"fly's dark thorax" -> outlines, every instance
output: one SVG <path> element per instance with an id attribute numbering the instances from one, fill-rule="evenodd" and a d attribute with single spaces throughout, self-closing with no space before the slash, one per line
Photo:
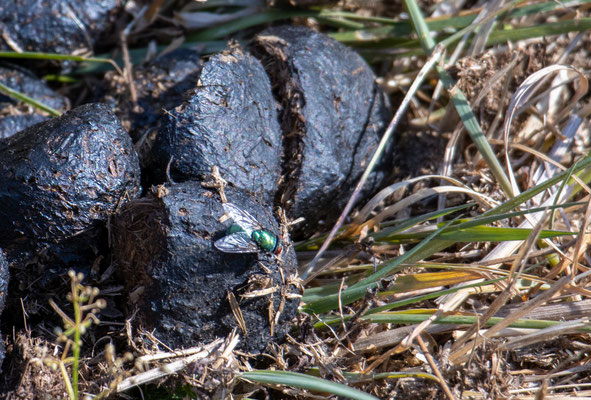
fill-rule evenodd
<path id="1" fill-rule="evenodd" d="M 227 235 L 229 235 L 235 233 L 244 232 L 244 229 L 237 224 L 233 224 L 227 229 L 226 234 Z"/>

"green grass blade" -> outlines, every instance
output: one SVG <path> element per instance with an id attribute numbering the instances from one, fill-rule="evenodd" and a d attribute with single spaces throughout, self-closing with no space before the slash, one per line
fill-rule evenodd
<path id="1" fill-rule="evenodd" d="M 340 282 L 336 282 L 338 283 L 327 284 L 317 287 L 305 288 L 304 293 L 302 299 L 303 304 L 307 304 L 317 302 L 315 301 L 321 300 L 327 296 L 332 295 L 338 292 L 340 286 Z"/>
<path id="2" fill-rule="evenodd" d="M 493 213 L 476 217 L 449 228 L 449 231 L 453 231 L 455 228 L 462 229 L 489 224 L 500 220 L 513 218 L 519 216 L 541 212 L 548 210 L 555 210 L 557 209 L 575 206 L 582 206 L 588 204 L 585 202 L 569 202 L 567 203 L 557 204 L 546 207 L 538 207 L 517 211 L 505 213 Z"/>
<path id="3" fill-rule="evenodd" d="M 569 169 L 568 169 L 557 174 L 545 181 L 523 192 L 511 199 L 510 199 L 493 209 L 487 211 L 481 216 L 483 217 L 507 212 L 517 208 L 522 204 L 536 195 L 555 185 L 574 174 L 575 174 L 590 166 L 591 166 L 591 154 L 574 163 Z"/>
<path id="4" fill-rule="evenodd" d="M 389 227 L 393 222 L 386 222 L 379 225 L 384 228 L 377 232 L 368 234 L 368 236 L 373 237 L 377 241 L 381 240 L 392 234 L 417 225 L 424 222 L 448 215 L 452 213 L 466 209 L 475 205 L 475 203 L 469 203 L 458 206 L 450 207 L 448 208 L 427 213 L 416 217 L 410 218 L 395 225 Z"/>
<path id="5" fill-rule="evenodd" d="M 444 232 L 439 235 L 440 239 L 458 242 L 495 242 L 525 240 L 533 229 L 521 228 L 510 228 L 483 226 L 455 230 L 448 232 Z M 390 235 L 390 241 L 417 240 L 426 237 L 429 232 L 414 232 L 412 233 L 399 233 Z M 539 236 L 542 239 L 576 234 L 576 232 L 570 232 L 550 230 L 542 230 Z"/>
<path id="6" fill-rule="evenodd" d="M 508 197 L 513 197 L 513 190 L 509 180 L 484 134 L 464 95 L 457 87 L 456 83 L 446 71 L 439 66 L 435 66 L 441 82 L 451 96 L 452 101 L 461 120 L 475 145 L 503 190 Z M 420 9 L 414 1 L 407 0 L 405 3 L 414 26 L 422 46 L 426 54 L 431 54 L 435 48 L 435 44 L 430 31 L 423 17 Z"/>
<path id="7" fill-rule="evenodd" d="M 22 52 L 0 51 L 0 58 L 32 59 L 41 60 L 45 60 L 64 61 L 66 60 L 82 62 L 88 62 L 105 63 L 113 65 L 113 60 L 108 58 L 94 57 L 89 57 L 72 55 L 64 54 L 48 53 L 34 52 Z"/>
<path id="8" fill-rule="evenodd" d="M 402 263 L 412 263 L 425 258 L 451 245 L 454 242 L 443 240 L 434 240 L 451 222 L 431 234 L 407 252 L 397 257 L 392 261 L 382 264 L 379 268 L 377 272 L 366 278 L 340 293 L 333 294 L 311 303 L 306 304 L 303 308 L 304 312 L 315 313 L 320 314 L 336 308 L 341 304 L 346 305 L 360 299 L 365 295 L 366 291 L 376 287 L 379 280 L 383 277 L 393 273 L 403 268 Z"/>
<path id="9" fill-rule="evenodd" d="M 379 44 L 382 47 L 395 41 L 409 40 L 408 38 L 413 32 L 412 24 L 407 21 L 397 21 L 390 19 L 380 18 L 374 19 L 361 16 L 357 18 L 346 13 L 333 13 L 349 19 L 367 20 L 367 22 L 379 23 L 386 26 L 350 31 L 342 31 L 329 34 L 335 39 L 353 46 L 357 45 L 366 47 Z M 428 30 L 437 32 L 445 30 L 455 29 L 459 30 L 467 27 L 471 25 L 477 16 L 477 13 L 470 13 L 465 15 L 444 17 L 429 19 L 425 19 Z M 498 19 L 507 20 L 551 11 L 562 6 L 553 0 L 548 2 L 535 4 L 529 4 L 514 7 L 510 11 L 501 13 Z M 584 4 L 591 3 L 591 0 L 583 0 L 578 4 Z M 545 36 L 537 34 L 534 36 L 527 36 L 527 38 Z M 521 32 L 516 37 L 527 35 L 527 33 Z M 566 28 L 552 28 L 553 30 L 558 31 Z M 500 32 L 509 32 L 509 30 L 497 31 Z M 418 41 L 413 43 L 420 45 Z M 567 24 L 572 28 L 575 26 Z M 569 22 L 576 22 L 569 19 Z M 543 25 L 537 28 L 542 29 Z M 535 33 L 530 31 L 530 35 Z"/>
<path id="10" fill-rule="evenodd" d="M 419 224 L 431 220 L 459 211 L 472 207 L 475 203 L 469 203 L 448 208 L 428 213 L 404 220 L 383 222 L 380 226 L 385 228 L 377 232 L 373 232 L 368 235 L 376 240 L 381 240 L 388 235 Z M 295 249 L 296 251 L 317 250 L 322 243 L 327 238 L 328 234 L 324 234 L 309 240 L 296 244 Z M 344 225 L 339 232 L 339 234 L 347 230 L 350 225 Z M 350 242 L 355 238 L 344 238 L 340 240 Z M 338 243 L 339 239 L 335 239 L 333 245 Z"/>
<path id="11" fill-rule="evenodd" d="M 61 54 L 50 53 L 30 52 L 18 52 L 0 51 L 0 58 L 30 59 L 41 60 L 66 61 L 66 60 L 84 63 L 91 63 L 91 65 L 102 64 L 103 66 L 102 70 L 112 69 L 110 68 L 105 68 L 104 65 L 109 64 L 114 69 L 121 73 L 121 71 L 117 63 L 113 60 L 107 57 L 89 57 Z"/>
<path id="12" fill-rule="evenodd" d="M 358 400 L 379 400 L 375 397 L 359 390 L 339 383 L 325 380 L 317 377 L 294 372 L 282 371 L 275 371 L 255 370 L 240 374 L 239 378 L 254 382 L 266 384 L 289 386 L 321 393 L 329 393 L 351 399 Z"/>
<path id="13" fill-rule="evenodd" d="M 60 116 L 61 112 L 50 107 L 20 92 L 14 90 L 0 83 L 0 91 L 13 98 L 19 101 L 21 101 L 30 105 L 49 114 L 54 117 Z"/>
<path id="14" fill-rule="evenodd" d="M 227 41 L 221 41 L 193 42 L 185 42 L 180 47 L 191 48 L 196 49 L 203 54 L 210 54 L 222 51 L 227 48 Z M 104 64 L 90 63 L 83 63 L 72 71 L 72 75 L 82 75 L 102 73 L 111 69 L 106 67 Z M 147 46 L 142 48 L 129 49 L 130 60 L 133 65 L 139 65 L 143 63 L 148 52 Z M 122 64 L 123 62 L 122 57 L 120 56 L 114 59 L 113 64 Z M 169 46 L 161 45 L 157 47 L 157 53 L 159 53 L 166 49 Z M 109 57 L 105 54 L 99 57 Z"/>
<path id="15" fill-rule="evenodd" d="M 409 40 L 407 37 L 393 36 L 371 41 L 362 41 L 358 39 L 358 43 L 350 42 L 345 42 L 351 46 L 357 46 L 357 50 L 370 62 L 374 62 L 385 58 L 392 59 L 403 59 L 411 57 L 425 55 L 424 51 L 419 48 L 420 44 L 418 40 Z M 553 23 L 549 23 L 535 27 L 524 27 L 510 28 L 492 31 L 487 40 L 487 46 L 492 46 L 496 44 L 504 44 L 508 41 L 512 41 L 532 39 L 540 37 L 540 33 L 544 36 L 556 35 L 562 33 L 578 32 L 590 29 L 589 26 L 588 18 L 582 18 L 583 22 L 580 26 L 576 21 L 570 20 Z M 447 37 L 439 42 L 447 47 L 450 51 L 455 49 L 455 44 L 459 39 L 464 30 Z M 392 54 L 392 48 L 400 49 L 397 53 Z M 467 44 L 472 44 L 472 39 L 468 39 Z M 550 25 L 547 30 L 543 27 Z M 359 34 L 359 38 L 364 37 Z"/>
<path id="16" fill-rule="evenodd" d="M 432 53 L 435 46 L 435 42 L 431 35 L 431 32 L 424 18 L 423 17 L 422 12 L 416 1 L 412 0 L 405 0 L 404 4 L 409 14 L 411 22 L 415 32 L 418 36 L 420 42 L 423 48 L 424 52 L 428 55 Z"/>
<path id="17" fill-rule="evenodd" d="M 403 238 L 396 235 L 405 229 L 415 226 L 424 222 L 468 208 L 474 205 L 474 203 L 468 203 L 458 206 L 451 207 L 441 210 L 428 213 L 415 217 L 404 220 L 394 221 L 387 221 L 380 224 L 380 231 L 369 233 L 368 236 L 373 238 L 375 241 L 386 242 Z M 486 225 L 502 220 L 549 210 L 585 205 L 585 202 L 567 202 L 569 203 L 557 204 L 546 207 L 539 207 L 499 214 L 495 214 L 467 219 L 457 224 L 454 224 L 447 228 L 445 232 L 453 232 Z M 317 250 L 321 242 L 325 240 L 327 235 L 322 235 L 296 245 L 296 251 Z M 355 237 L 340 238 L 341 245 L 344 242 L 349 243 L 355 239 Z M 339 239 L 333 243 L 333 247 L 339 248 Z M 349 226 L 344 226 L 341 232 L 346 230 Z M 567 180 L 571 175 L 566 175 Z M 424 235 L 417 238 L 426 236 Z"/>
<path id="18" fill-rule="evenodd" d="M 416 262 L 455 243 L 453 240 L 443 240 L 438 236 L 454 225 L 450 223 L 431 234 L 408 252 L 390 262 L 383 264 L 376 273 L 340 293 L 340 300 L 342 304 L 349 304 L 362 298 L 367 290 L 376 286 L 375 282 L 385 276 L 403 268 L 402 264 Z M 491 210 L 485 212 L 482 216 L 488 216 L 505 213 L 518 207 L 519 205 L 574 173 L 578 172 L 591 165 L 591 156 L 587 156 L 575 164 L 568 170 L 562 172 L 542 183 L 526 191 Z M 304 312 L 323 313 L 338 307 L 339 295 L 333 294 L 316 301 L 306 304 L 303 308 Z M 456 226 L 461 227 L 462 223 Z"/>
<path id="19" fill-rule="evenodd" d="M 270 10 L 251 15 L 235 20 L 210 28 L 201 31 L 187 36 L 187 40 L 192 42 L 199 41 L 208 41 L 223 38 L 236 32 L 244 30 L 252 27 L 295 17 L 316 17 L 320 14 L 316 11 L 312 11 L 300 10 L 296 11 Z"/>
<path id="20" fill-rule="evenodd" d="M 531 26 L 514 29 L 499 30 L 491 32 L 487 45 L 503 44 L 509 41 L 517 41 L 532 38 L 538 38 L 546 36 L 556 35 L 573 32 L 581 32 L 591 29 L 591 18 L 582 18 L 578 19 L 570 19 L 562 21 L 550 23 L 545 23 L 541 25 Z"/>
<path id="21" fill-rule="evenodd" d="M 438 66 L 437 69 L 441 82 L 451 95 L 452 101 L 460 118 L 472 140 L 475 145 L 503 190 L 508 197 L 514 197 L 513 190 L 509 180 L 495 154 L 482 131 L 479 123 L 463 93 L 457 87 L 456 83 L 444 69 Z"/>
<path id="22" fill-rule="evenodd" d="M 418 324 L 430 318 L 433 314 L 432 312 L 420 313 L 388 312 L 373 314 L 361 318 L 364 320 L 371 323 L 413 324 Z M 433 323 L 440 324 L 469 325 L 478 322 L 480 317 L 472 315 L 445 315 L 436 319 Z M 509 327 L 517 328 L 542 329 L 563 323 L 560 321 L 540 320 L 530 319 L 522 319 L 516 321 L 509 325 Z M 493 317 L 486 321 L 485 326 L 493 326 L 505 319 L 501 317 Z"/>
<path id="23" fill-rule="evenodd" d="M 582 206 L 586 204 L 585 202 L 568 202 L 570 203 L 557 204 L 546 207 L 539 207 L 523 210 L 500 214 L 495 214 L 484 216 L 480 216 L 463 221 L 457 224 L 452 225 L 443 233 L 452 232 L 465 229 L 487 225 L 500 220 L 509 219 L 519 216 L 541 212 L 547 210 L 553 210 L 575 206 Z M 402 229 L 397 229 L 399 225 L 393 227 L 384 229 L 378 232 L 369 234 L 374 240 L 384 242 L 390 241 L 398 238 L 397 235 Z M 416 217 L 411 219 L 413 220 L 420 217 Z"/>
<path id="24" fill-rule="evenodd" d="M 380 380 L 385 379 L 417 378 L 422 378 L 431 380 L 439 382 L 439 379 L 434 375 L 429 373 L 408 371 L 409 372 L 387 372 L 371 374 L 365 374 L 345 372 L 343 374 L 346 378 L 352 381 L 357 382 L 363 382 Z"/>
<path id="25" fill-rule="evenodd" d="M 80 80 L 75 78 L 68 75 L 54 74 L 47 74 L 42 77 L 42 79 L 46 81 L 51 81 L 66 84 L 78 83 Z"/>

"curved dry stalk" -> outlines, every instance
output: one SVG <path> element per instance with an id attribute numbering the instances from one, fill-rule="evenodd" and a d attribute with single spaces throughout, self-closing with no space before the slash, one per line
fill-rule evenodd
<path id="1" fill-rule="evenodd" d="M 483 202 L 489 206 L 496 203 L 494 199 L 482 194 L 466 188 L 450 186 L 439 186 L 441 187 L 428 188 L 424 188 L 401 200 L 387 207 L 376 216 L 370 219 L 364 223 L 356 227 L 352 227 L 353 234 L 358 234 L 364 229 L 370 229 L 384 220 L 400 211 L 421 200 L 441 193 L 465 193 L 481 203 Z"/>
<path id="2" fill-rule="evenodd" d="M 515 92 L 511 99 L 505 118 L 503 131 L 504 153 L 507 170 L 512 187 L 514 196 L 520 193 L 511 164 L 509 153 L 509 134 L 511 125 L 513 121 L 523 110 L 525 105 L 528 101 L 537 91 L 541 85 L 545 83 L 545 78 L 549 75 L 559 71 L 565 71 L 578 74 L 580 83 L 570 103 L 564 107 L 563 111 L 557 115 L 557 121 L 560 121 L 566 112 L 570 111 L 574 106 L 588 91 L 588 82 L 586 78 L 583 74 L 573 67 L 564 65 L 551 65 L 534 73 L 524 80 Z"/>
<path id="3" fill-rule="evenodd" d="M 432 179 L 439 179 L 443 181 L 447 181 L 458 187 L 470 190 L 472 190 L 462 182 L 452 177 L 443 175 L 433 174 L 429 174 L 401 181 L 388 186 L 383 189 L 374 196 L 359 212 L 355 217 L 353 221 L 353 225 L 359 225 L 366 221 L 373 210 L 385 199 L 397 191 L 409 185 L 423 180 Z M 476 196 L 476 201 L 480 203 L 483 208 L 490 208 L 497 204 L 497 202 L 489 198 L 489 202 L 482 202 L 483 198 Z"/>
<path id="4" fill-rule="evenodd" d="M 174 361 L 161 365 L 159 365 L 149 370 L 125 379 L 117 385 L 116 392 L 119 393 L 127 390 L 133 387 L 148 383 L 173 374 L 200 360 L 211 362 L 211 358 L 214 354 L 221 359 L 229 357 L 239 341 L 239 335 L 233 334 L 227 340 L 224 346 L 223 340 L 219 339 L 205 346 L 198 348 L 185 350 L 185 354 L 173 353 L 165 353 L 165 358 L 182 356 L 179 360 Z M 152 361 L 161 359 L 164 357 L 156 355 L 149 358 Z"/>

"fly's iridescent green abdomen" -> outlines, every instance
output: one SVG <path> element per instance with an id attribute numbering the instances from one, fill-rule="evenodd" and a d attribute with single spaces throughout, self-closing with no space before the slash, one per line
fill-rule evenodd
<path id="1" fill-rule="evenodd" d="M 279 244 L 278 237 L 274 234 L 266 230 L 256 231 L 252 232 L 251 236 L 254 242 L 260 247 L 264 250 L 271 253 L 275 253 Z"/>

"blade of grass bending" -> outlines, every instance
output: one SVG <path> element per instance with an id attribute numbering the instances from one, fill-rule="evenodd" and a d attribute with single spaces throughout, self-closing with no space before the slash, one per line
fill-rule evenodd
<path id="1" fill-rule="evenodd" d="M 49 114 L 54 117 L 58 117 L 62 113 L 22 93 L 12 89 L 0 83 L 0 91 L 13 98 L 19 101 L 23 102 L 32 106 Z"/>
<path id="2" fill-rule="evenodd" d="M 575 162 L 568 170 L 556 175 L 552 178 L 546 180 L 543 184 L 539 184 L 525 192 L 519 195 L 493 210 L 486 211 L 483 216 L 491 215 L 500 212 L 506 211 L 518 206 L 528 199 L 535 199 L 539 193 L 562 181 L 560 188 L 551 198 L 544 202 L 545 206 L 556 203 L 572 196 L 580 186 L 578 185 L 570 185 L 567 189 L 565 194 L 563 191 L 566 183 L 570 176 L 580 171 L 588 165 L 589 155 L 582 160 Z M 493 249 L 483 260 L 494 259 L 513 253 L 517 249 L 520 244 L 519 242 L 503 242 Z M 436 301 L 440 303 L 452 304 L 452 307 L 456 307 L 464 301 L 468 295 L 465 291 L 459 291 L 452 295 L 446 295 Z M 581 121 L 578 115 L 572 117 L 564 130 L 565 136 L 570 137 L 574 136 Z M 520 224 L 520 227 L 531 227 L 535 221 L 529 219 Z M 557 143 L 553 148 L 552 153 L 556 150 L 558 155 L 561 144 Z M 583 179 L 583 183 L 589 180 L 589 175 Z M 588 167 L 583 170 L 583 174 L 590 169 Z M 529 193 L 526 197 L 522 197 L 525 193 Z M 579 112 L 587 113 L 587 111 L 582 110 Z"/>
<path id="3" fill-rule="evenodd" d="M 481 217 L 484 217 L 507 211 L 515 208 L 526 201 L 532 198 L 539 193 L 567 178 L 571 175 L 582 170 L 591 164 L 591 156 L 587 156 L 580 161 L 574 163 L 569 169 L 558 174 L 544 182 L 518 195 L 495 208 L 484 213 Z M 501 258 L 514 253 L 521 244 L 521 242 L 502 242 L 493 249 L 484 257 L 482 261 L 486 261 Z M 444 296 L 437 300 L 438 303 L 446 303 L 452 309 L 456 308 L 467 299 L 468 294 L 463 291 L 459 291 L 451 295 Z M 544 202 L 541 206 L 551 206 L 556 200 L 556 196 L 561 201 L 572 196 L 572 185 L 565 191 L 560 193 L 560 196 L 556 193 Z M 521 228 L 532 228 L 532 219 L 527 219 L 518 226 Z M 532 215 L 535 217 L 537 213 Z"/>
<path id="4" fill-rule="evenodd" d="M 318 314 L 323 313 L 338 307 L 339 304 L 346 305 L 360 299 L 365 295 L 366 291 L 377 287 L 379 280 L 383 277 L 393 273 L 405 267 L 402 263 L 411 263 L 422 259 L 453 244 L 455 242 L 442 240 L 433 241 L 442 231 L 454 221 L 450 221 L 449 223 L 434 232 L 407 252 L 397 257 L 391 261 L 383 264 L 379 267 L 377 272 L 339 293 L 329 295 L 317 301 L 304 305 L 303 310 L 306 312 L 312 312 Z"/>
<path id="5" fill-rule="evenodd" d="M 538 194 L 544 191 L 568 177 L 581 171 L 586 168 L 591 166 L 591 155 L 587 155 L 579 161 L 575 162 L 572 167 L 553 176 L 542 183 L 535 186 L 514 197 L 494 208 L 483 213 L 479 218 L 498 214 L 508 212 L 518 207 L 523 203 Z M 544 204 L 541 206 L 551 205 L 552 203 L 548 204 Z"/>
<path id="6" fill-rule="evenodd" d="M 488 226 L 479 226 L 470 228 L 458 229 L 454 231 L 444 232 L 440 234 L 440 239 L 458 242 L 492 242 L 515 241 L 522 241 L 526 239 L 533 229 L 529 228 L 511 228 Z M 390 241 L 418 240 L 424 238 L 429 231 L 421 232 L 391 234 Z M 576 235 L 577 232 L 556 231 L 548 230 L 542 230 L 540 233 L 540 239 L 553 238 L 563 236 Z"/>
<path id="7" fill-rule="evenodd" d="M 436 67 L 441 82 L 450 94 L 453 103 L 466 129 L 475 145 L 503 190 L 508 197 L 513 197 L 513 191 L 509 180 L 494 153 L 484 134 L 463 93 L 457 88 L 456 83 L 447 72 L 439 66 Z M 415 1 L 408 0 L 404 2 L 422 45 L 426 53 L 429 54 L 435 49 L 435 42 L 418 6 Z M 488 22 L 488 19 L 484 18 L 482 23 Z"/>
<path id="8" fill-rule="evenodd" d="M 568 146 L 564 146 L 564 154 L 573 141 L 577 130 L 583 120 L 577 115 L 575 114 L 570 117 L 566 127 L 563 131 L 565 135 Z M 562 181 L 557 190 L 553 205 L 556 205 L 561 197 L 561 193 L 565 190 L 568 181 L 569 181 L 571 177 L 570 175 Z M 562 146 L 556 146 L 552 151 L 550 157 L 556 160 L 560 156 L 564 155 L 562 151 Z M 547 172 L 551 171 L 553 173 L 557 172 L 553 165 L 547 168 L 543 165 L 544 169 L 540 168 L 542 172 L 540 178 L 550 176 Z M 551 214 L 549 220 L 549 229 L 552 229 L 553 225 L 555 209 L 551 209 Z M 588 182 L 584 178 L 582 182 Z M 533 203 L 540 203 L 538 201 Z M 552 154 L 557 156 L 553 157 Z M 536 180 L 537 183 L 540 180 Z"/>
<path id="9" fill-rule="evenodd" d="M 429 379 L 434 381 L 439 382 L 439 379 L 434 375 L 429 373 L 423 372 L 415 372 L 409 371 L 407 372 L 392 372 L 372 373 L 368 374 L 345 372 L 343 374 L 346 378 L 352 381 L 359 382 L 366 382 L 387 379 L 416 378 L 422 378 Z"/>
<path id="10" fill-rule="evenodd" d="M 505 161 L 509 173 L 509 177 L 515 194 L 519 193 L 519 188 L 517 184 L 511 164 L 509 152 L 509 135 L 511 131 L 511 124 L 523 110 L 527 105 L 532 97 L 539 92 L 541 86 L 547 84 L 550 77 L 560 71 L 577 74 L 579 78 L 579 83 L 568 104 L 563 107 L 564 110 L 571 110 L 581 97 L 587 93 L 588 89 L 588 82 L 584 75 L 573 67 L 554 64 L 541 69 L 530 75 L 521 83 L 512 96 L 506 112 L 503 128 L 503 140 Z M 549 156 L 557 163 L 560 159 L 559 154 L 554 152 L 562 148 L 562 152 L 566 152 L 566 148 L 570 146 L 577 129 L 571 129 L 569 135 L 562 141 L 556 142 Z M 548 174 L 545 178 L 555 172 L 556 167 L 549 169 Z M 534 179 L 534 183 L 540 182 L 541 176 L 536 174 L 539 179 Z M 558 115 L 556 115 L 557 122 L 563 118 Z M 538 170 L 545 168 L 544 164 Z"/>
<path id="11" fill-rule="evenodd" d="M 515 207 L 534 195 L 546 189 L 540 189 L 541 186 L 550 187 L 549 183 L 557 183 L 561 180 L 566 178 L 576 171 L 580 170 L 584 166 L 588 166 L 591 160 L 591 156 L 587 156 L 581 162 L 575 163 L 572 167 L 552 178 L 547 180 L 544 184 L 536 186 L 506 202 Z M 501 258 L 514 253 L 520 246 L 522 242 L 502 242 L 493 249 L 484 257 L 482 261 L 486 261 Z M 456 308 L 465 301 L 468 295 L 465 291 L 459 291 L 451 295 L 444 296 L 437 300 L 438 303 L 446 303 L 452 309 Z M 533 220 L 527 219 L 518 226 L 521 228 L 531 228 Z M 544 202 L 542 206 L 549 206 L 553 204 L 558 194 L 555 194 Z M 572 191 L 570 186 L 568 190 L 560 194 L 560 200 L 570 197 Z M 508 206 L 505 203 L 496 208 L 501 210 Z M 522 196 L 527 193 L 527 198 Z M 494 268 L 498 268 L 499 264 L 497 264 Z"/>
<path id="12" fill-rule="evenodd" d="M 398 125 L 401 121 L 409 105 L 412 98 L 426 77 L 429 70 L 436 64 L 443 53 L 441 48 L 439 51 L 434 51 L 429 59 L 422 68 L 405 96 L 383 136 L 372 158 L 359 181 L 353 193 L 327 238 L 316 255 L 302 275 L 302 279 L 306 279 L 314 269 L 320 258 L 335 237 L 338 231 L 344 222 L 345 219 L 355 204 L 358 196 L 369 175 L 373 170 L 384 150 L 387 143 Z"/>
<path id="13" fill-rule="evenodd" d="M 14 52 L 0 51 L 0 58 L 38 59 L 47 60 L 63 61 L 67 60 L 81 62 L 104 63 L 111 64 L 115 70 L 121 73 L 119 66 L 111 59 L 107 58 L 93 57 L 88 57 L 71 55 L 63 54 L 45 53 L 31 52 Z"/>
<path id="14" fill-rule="evenodd" d="M 328 295 L 319 300 L 306 304 L 303 309 L 307 312 L 323 313 L 335 308 L 340 300 L 341 304 L 349 304 L 362 298 L 365 294 L 366 290 L 375 286 L 377 280 L 386 275 L 395 271 L 395 268 L 404 268 L 401 264 L 414 262 L 424 258 L 435 252 L 441 250 L 456 242 L 452 241 L 437 240 L 430 242 L 441 233 L 446 231 L 452 224 L 453 221 L 434 232 L 429 236 L 406 253 L 398 257 L 389 263 L 384 264 L 377 273 L 354 285 L 338 294 Z M 560 173 L 545 182 L 522 193 L 510 200 L 483 214 L 483 216 L 489 216 L 506 212 L 515 208 L 520 204 L 536 195 L 536 194 L 557 183 L 571 174 L 579 171 L 591 165 L 591 156 L 587 156 L 582 160 L 575 164 L 568 170 Z M 456 290 L 456 294 L 462 292 Z"/>
<path id="15" fill-rule="evenodd" d="M 382 189 L 376 194 L 363 206 L 354 220 L 355 224 L 360 224 L 367 220 L 370 215 L 381 202 L 399 190 L 417 182 L 420 181 L 433 178 L 439 178 L 439 180 L 444 180 L 456 185 L 454 186 L 469 188 L 456 179 L 439 175 L 422 175 L 417 177 L 403 180 L 389 185 Z"/>
<path id="16" fill-rule="evenodd" d="M 356 234 L 364 230 L 370 230 L 375 226 L 385 220 L 393 216 L 400 211 L 408 208 L 412 205 L 417 203 L 423 200 L 437 195 L 443 193 L 461 193 L 466 194 L 476 201 L 488 208 L 490 204 L 495 204 L 495 200 L 481 193 L 461 187 L 451 186 L 437 186 L 435 187 L 423 188 L 387 206 L 381 211 L 364 222 L 360 221 L 355 228 L 355 224 L 343 235 L 352 234 Z"/>
<path id="17" fill-rule="evenodd" d="M 500 220 L 513 218 L 519 216 L 536 213 L 547 209 L 552 210 L 560 209 L 575 206 L 581 206 L 587 204 L 586 202 L 568 202 L 570 203 L 555 204 L 545 207 L 540 207 L 500 214 L 493 214 L 486 216 L 481 216 L 468 219 L 459 223 L 459 224 L 450 226 L 445 233 L 489 224 Z M 392 227 L 387 227 L 377 232 L 368 234 L 368 236 L 372 237 L 377 241 L 386 241 L 392 238 L 396 234 L 407 228 L 430 219 L 436 218 L 438 213 L 434 212 L 419 217 L 415 217 Z M 449 212 L 442 214 L 444 215 L 449 214 Z M 465 206 L 473 205 L 469 203 Z"/>
<path id="18" fill-rule="evenodd" d="M 349 30 L 340 32 L 329 33 L 329 36 L 353 46 L 357 45 L 362 46 L 379 41 L 401 38 L 409 36 L 412 32 L 412 25 L 407 21 L 399 21 L 392 19 L 361 16 L 344 12 L 330 12 L 329 15 L 336 17 L 340 16 L 348 19 L 379 23 L 385 26 L 371 27 L 354 31 Z M 477 16 L 477 11 L 468 11 L 468 14 L 456 15 L 449 15 L 441 17 L 431 18 L 426 18 L 427 25 L 431 31 L 440 31 L 454 29 L 462 29 L 474 23 Z M 538 14 L 555 10 L 562 6 L 553 0 L 545 3 L 518 5 L 508 7 L 504 7 L 502 13 L 494 13 L 504 20 L 508 20 Z M 579 4 L 591 3 L 591 0 L 584 0 L 579 2 Z M 501 35 L 495 41 L 502 42 Z M 576 20 L 568 20 L 568 21 L 576 24 Z M 538 33 L 535 37 L 545 36 Z M 510 31 L 504 30 L 500 32 L 508 32 Z"/>
<path id="19" fill-rule="evenodd" d="M 362 317 L 362 320 L 372 323 L 401 324 L 416 324 L 427 320 L 435 311 L 435 310 L 423 313 L 387 312 L 372 314 Z M 503 324 L 502 327 L 537 329 L 542 329 L 561 324 L 561 321 L 526 319 L 517 319 L 508 324 Z M 435 324 L 471 325 L 477 322 L 480 317 L 475 315 L 443 315 L 434 320 Z M 491 327 L 506 321 L 505 317 L 492 317 L 485 322 L 483 326 Z M 588 332 L 591 328 L 587 326 L 580 328 L 580 332 Z M 495 332 L 501 329 L 497 328 Z"/>
<path id="20" fill-rule="evenodd" d="M 315 17 L 319 16 L 319 12 L 315 11 L 301 11 L 270 10 L 270 11 L 259 13 L 235 20 L 210 28 L 201 31 L 197 33 L 188 35 L 187 38 L 188 41 L 209 41 L 225 37 L 233 33 L 244 30 L 251 27 L 279 20 L 295 17 Z"/>
<path id="21" fill-rule="evenodd" d="M 266 384 L 281 385 L 295 387 L 321 393 L 330 393 L 352 399 L 359 400 L 379 400 L 371 395 L 354 388 L 338 383 L 322 379 L 317 377 L 304 374 L 286 371 L 276 371 L 255 370 L 242 373 L 237 376 L 241 379 Z"/>

